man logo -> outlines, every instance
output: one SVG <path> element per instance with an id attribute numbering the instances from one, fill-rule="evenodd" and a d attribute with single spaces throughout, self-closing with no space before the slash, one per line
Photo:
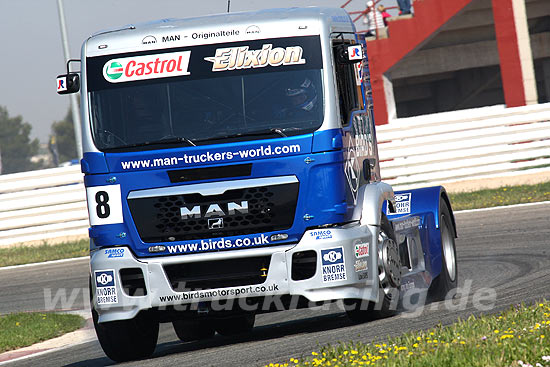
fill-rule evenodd
<path id="1" fill-rule="evenodd" d="M 186 207 L 181 207 L 180 212 L 182 219 L 203 218 L 207 218 L 215 216 L 235 215 L 237 213 L 244 214 L 248 214 L 248 201 L 241 201 L 240 204 L 235 202 L 231 202 L 227 203 L 227 211 L 225 211 L 222 204 L 210 204 L 208 207 L 194 206 L 191 210 Z"/>
<path id="2" fill-rule="evenodd" d="M 223 218 L 214 218 L 212 219 L 208 219 L 208 228 L 212 230 L 215 229 L 220 229 L 224 227 L 224 225 Z"/>
<path id="3" fill-rule="evenodd" d="M 156 44 L 157 42 L 156 38 L 154 36 L 150 35 L 149 35 L 142 39 L 142 44 Z"/>
<path id="4" fill-rule="evenodd" d="M 247 33 L 245 34 L 259 34 L 261 32 L 259 27 L 255 25 L 252 25 L 248 27 L 245 32 Z"/>

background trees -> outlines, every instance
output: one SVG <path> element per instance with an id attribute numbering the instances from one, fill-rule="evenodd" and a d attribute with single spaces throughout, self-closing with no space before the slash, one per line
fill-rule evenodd
<path id="1" fill-rule="evenodd" d="M 77 158 L 77 154 L 73 121 L 70 108 L 69 108 L 65 117 L 63 120 L 54 122 L 51 128 L 52 134 L 50 135 L 49 148 L 52 154 L 55 165 L 72 160 Z M 56 153 L 58 161 L 55 163 Z"/>
<path id="2" fill-rule="evenodd" d="M 26 171 L 41 168 L 42 162 L 35 163 L 31 162 L 31 157 L 37 154 L 39 146 L 38 139 L 31 140 L 29 136 L 32 128 L 31 125 L 23 121 L 21 116 L 10 117 L 6 108 L 0 106 L 0 147 L 2 167 L 2 174 Z"/>

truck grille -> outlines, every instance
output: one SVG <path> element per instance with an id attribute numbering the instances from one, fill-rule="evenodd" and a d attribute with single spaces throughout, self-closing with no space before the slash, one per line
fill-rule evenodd
<path id="1" fill-rule="evenodd" d="M 226 191 L 222 194 L 204 196 L 199 193 L 189 193 L 160 196 L 132 198 L 128 199 L 129 208 L 135 224 L 142 241 L 149 243 L 154 242 L 161 242 L 180 241 L 241 235 L 282 230 L 290 228 L 293 224 L 299 189 L 298 182 L 267 186 L 240 188 Z M 230 210 L 235 205 L 247 206 L 246 210 Z M 181 215 L 182 208 L 186 208 L 187 213 L 195 213 L 191 215 Z"/>

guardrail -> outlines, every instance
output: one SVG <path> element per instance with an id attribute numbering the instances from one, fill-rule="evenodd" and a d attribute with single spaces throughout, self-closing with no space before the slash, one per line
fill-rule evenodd
<path id="1" fill-rule="evenodd" d="M 538 105 L 514 108 L 499 106 L 399 119 L 377 128 L 382 175 L 385 182 L 392 184 L 396 190 L 482 177 L 505 175 L 511 172 L 528 172 L 544 165 L 550 172 L 550 103 Z M 71 238 L 86 238 L 89 225 L 82 174 L 79 166 L 70 166 L 0 176 L 0 246 L 18 243 L 41 242 L 57 242 Z"/>
<path id="2" fill-rule="evenodd" d="M 398 189 L 502 175 L 512 172 L 526 173 L 526 170 L 546 167 L 550 171 L 550 103 L 513 108 L 497 106 L 399 119 L 377 128 L 382 179 Z"/>
<path id="3" fill-rule="evenodd" d="M 83 176 L 80 170 L 80 166 L 71 166 L 5 175 L 0 175 L 0 246 L 20 243 L 54 241 L 72 238 L 83 238 L 87 236 L 87 229 L 89 225 L 85 194 L 83 183 Z"/>

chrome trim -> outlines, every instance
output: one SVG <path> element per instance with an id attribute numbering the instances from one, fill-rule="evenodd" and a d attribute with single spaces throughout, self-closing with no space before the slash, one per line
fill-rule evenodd
<path id="1" fill-rule="evenodd" d="M 274 177 L 240 180 L 215 182 L 186 185 L 153 189 L 141 190 L 129 192 L 128 199 L 149 198 L 154 197 L 198 193 L 204 196 L 219 195 L 224 193 L 229 190 L 266 186 L 270 186 L 294 183 L 298 182 L 297 176 L 282 176 L 280 177 Z"/>

